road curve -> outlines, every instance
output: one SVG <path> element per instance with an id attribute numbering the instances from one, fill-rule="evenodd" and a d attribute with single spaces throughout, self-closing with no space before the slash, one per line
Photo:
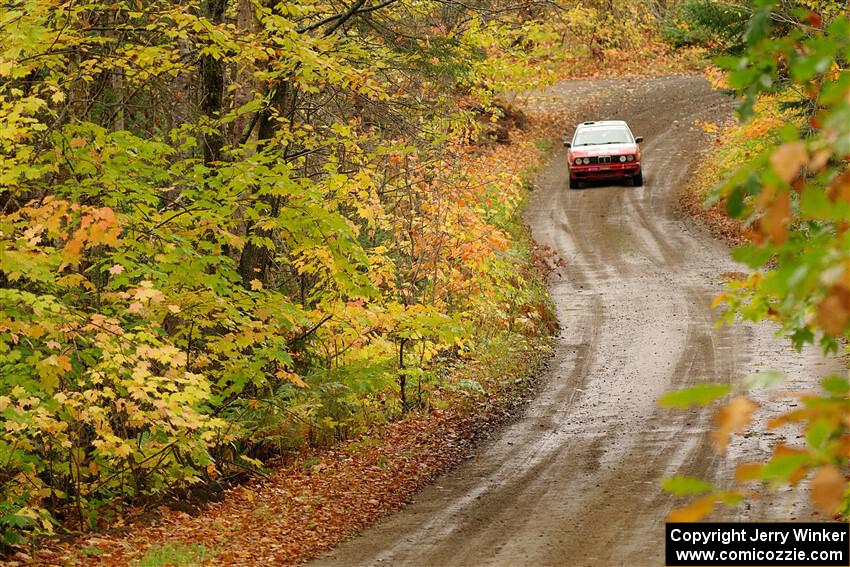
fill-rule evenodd
<path id="1" fill-rule="evenodd" d="M 562 329 L 542 389 L 521 418 L 505 428 L 466 461 L 418 494 L 411 505 L 312 563 L 316 566 L 390 565 L 395 566 L 657 566 L 663 564 L 663 523 L 674 502 L 658 488 L 660 478 L 677 472 L 722 480 L 736 463 L 767 451 L 764 440 L 738 438 L 726 456 L 717 456 L 706 437 L 711 423 L 709 410 L 674 413 L 657 408 L 656 400 L 666 390 L 701 381 L 727 382 L 759 368 L 778 368 L 793 373 L 791 388 L 800 387 L 838 365 L 812 351 L 795 353 L 766 326 L 714 327 L 710 301 L 721 288 L 721 274 L 742 269 L 730 261 L 727 248 L 684 217 L 675 207 L 675 197 L 708 142 L 700 129 L 689 128 L 695 121 L 727 116 L 733 104 L 696 75 L 652 79 L 616 79 L 564 82 L 531 96 L 528 104 L 546 110 L 568 109 L 578 119 L 625 119 L 646 141 L 643 146 L 645 187 L 603 186 L 570 191 L 564 152 L 558 152 L 541 175 L 527 214 L 536 241 L 554 248 L 566 262 L 554 276 L 551 288 Z M 789 494 L 758 505 L 723 513 L 722 519 L 803 519 L 810 513 L 797 494 Z M 766 397 L 762 403 L 767 413 L 782 403 Z"/>

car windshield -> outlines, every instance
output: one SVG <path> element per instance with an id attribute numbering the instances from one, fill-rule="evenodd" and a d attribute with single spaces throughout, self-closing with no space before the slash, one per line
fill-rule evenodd
<path id="1" fill-rule="evenodd" d="M 577 131 L 573 144 L 573 146 L 595 145 L 606 144 L 633 143 L 633 140 L 627 128 L 623 126 L 608 126 L 604 127 L 600 127 L 584 128 Z"/>

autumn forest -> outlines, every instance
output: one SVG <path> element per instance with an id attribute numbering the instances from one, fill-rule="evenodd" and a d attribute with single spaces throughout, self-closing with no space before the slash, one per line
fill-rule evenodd
<path id="1" fill-rule="evenodd" d="M 321 478 L 325 456 L 341 450 L 371 454 L 373 442 L 401 446 L 426 434 L 436 463 L 414 479 L 375 456 L 371 477 L 398 478 L 399 494 L 332 536 L 281 557 L 305 560 L 391 510 L 465 455 L 477 436 L 508 420 L 541 386 L 536 378 L 569 328 L 549 292 L 554 272 L 570 274 L 573 259 L 539 240 L 525 218 L 546 162 L 558 158 L 562 139 L 581 118 L 582 95 L 564 97 L 557 109 L 536 110 L 525 95 L 576 78 L 705 75 L 737 114 L 694 124 L 715 148 L 691 176 L 689 209 L 734 242 L 733 259 L 746 265 L 713 299 L 720 324 L 771 321 L 782 344 L 842 357 L 850 334 L 850 32 L 846 4 L 838 1 L 602 0 L 311 0 L 288 2 L 241 0 L 8 0 L 0 10 L 0 531 L 4 557 L 27 557 L 41 546 L 60 548 L 64 565 L 98 559 L 79 540 L 145 516 L 165 503 L 188 502 L 194 513 L 284 469 L 289 479 Z M 761 461 L 742 464 L 727 483 L 683 473 L 655 480 L 678 500 L 673 514 L 688 522 L 754 497 L 739 482 L 769 488 L 810 478 L 813 504 L 829 517 L 846 518 L 850 414 L 846 371 L 820 376 L 767 425 L 800 427 L 805 443 L 795 448 L 780 443 Z M 671 386 L 658 402 L 670 414 L 711 406 L 715 451 L 749 426 L 759 403 L 747 391 L 781 384 L 786 373 L 767 368 L 740 381 Z M 192 547 L 185 558 L 143 564 L 192 564 L 219 560 Z"/>

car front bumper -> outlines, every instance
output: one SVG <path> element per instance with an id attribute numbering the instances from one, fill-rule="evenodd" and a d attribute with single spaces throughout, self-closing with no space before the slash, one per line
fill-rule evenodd
<path id="1" fill-rule="evenodd" d="M 641 170 L 640 162 L 628 162 L 624 163 L 617 163 L 593 165 L 578 165 L 572 164 L 569 166 L 570 172 L 570 176 L 576 179 L 593 179 L 630 177 L 639 174 Z"/>

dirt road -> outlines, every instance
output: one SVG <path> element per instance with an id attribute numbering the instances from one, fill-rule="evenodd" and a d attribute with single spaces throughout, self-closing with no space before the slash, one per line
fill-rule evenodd
<path id="1" fill-rule="evenodd" d="M 758 369 L 777 368 L 794 373 L 792 389 L 838 365 L 821 359 L 816 352 L 795 353 L 766 326 L 714 327 L 710 301 L 721 288 L 721 273 L 742 270 L 728 259 L 728 249 L 675 210 L 675 194 L 687 181 L 689 170 L 710 141 L 692 122 L 728 115 L 733 104 L 697 76 L 653 79 L 565 82 L 532 96 L 530 104 L 540 107 L 583 109 L 580 119 L 627 119 L 636 135 L 644 135 L 645 187 L 609 186 L 570 191 L 564 151 L 558 152 L 541 176 L 527 215 L 536 240 L 555 249 L 567 264 L 555 276 L 551 287 L 562 329 L 551 365 L 540 392 L 521 419 L 507 427 L 463 464 L 420 493 L 410 506 L 313 563 L 317 565 L 502 566 L 663 565 L 663 520 L 675 502 L 658 487 L 661 477 L 677 473 L 720 479 L 737 463 L 767 450 L 765 442 L 738 437 L 726 456 L 717 456 L 709 442 L 710 410 L 675 413 L 660 409 L 655 402 L 664 391 L 699 381 L 728 381 Z M 810 513 L 798 495 L 788 494 L 761 506 L 722 513 L 724 519 L 803 519 Z M 782 403 L 763 398 L 763 414 Z"/>

